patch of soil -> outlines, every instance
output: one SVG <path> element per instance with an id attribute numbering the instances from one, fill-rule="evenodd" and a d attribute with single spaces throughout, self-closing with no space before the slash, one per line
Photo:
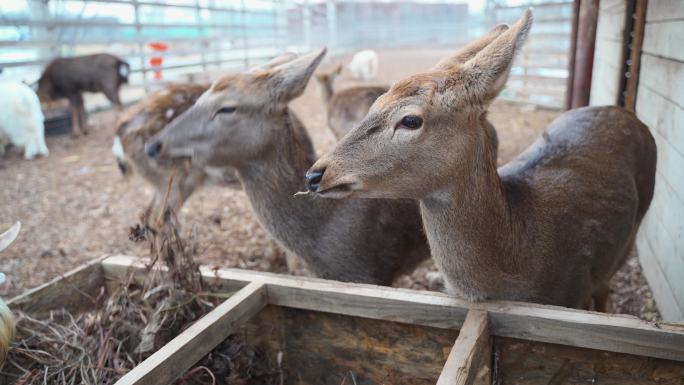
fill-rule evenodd
<path id="1" fill-rule="evenodd" d="M 102 254 L 120 254 L 143 255 L 145 250 L 128 239 L 128 228 L 137 222 L 139 213 L 152 198 L 153 189 L 140 178 L 124 179 L 120 174 L 110 150 L 112 142 L 116 114 L 112 111 L 92 115 L 89 120 L 93 127 L 89 136 L 75 139 L 65 136 L 48 137 L 49 157 L 25 162 L 16 148 L 0 160 L 0 229 L 6 229 L 19 219 L 24 226 L 16 242 L 0 256 L 0 271 L 7 273 L 7 282 L 0 287 L 0 295 L 6 298 L 38 285 Z M 197 227 L 199 249 L 197 261 L 203 264 L 286 273 L 287 269 L 284 253 L 258 223 L 243 192 L 217 187 L 209 187 L 196 192 L 180 211 L 179 218 L 184 225 Z M 507 102 L 498 101 L 491 107 L 489 117 L 497 129 L 500 143 L 499 163 L 506 162 L 526 148 L 560 112 Z M 641 274 L 638 260 L 633 257 L 613 279 L 611 296 L 616 313 L 632 314 L 647 319 L 656 319 L 658 315 L 650 289 Z M 375 83 L 391 83 L 407 75 L 428 69 L 449 52 L 442 50 L 411 51 L 412 60 L 406 60 L 407 50 L 381 52 L 379 78 Z M 329 150 L 336 142 L 326 126 L 324 105 L 312 80 L 303 96 L 293 102 L 292 107 L 305 124 L 319 153 Z M 441 280 L 433 264 L 428 261 L 411 275 L 402 277 L 395 282 L 396 286 L 434 290 L 440 289 Z M 354 84 L 344 72 L 337 84 L 341 88 Z M 323 68 L 348 60 L 348 56 L 327 60 Z M 302 270 L 296 269 L 293 274 L 305 274 Z"/>

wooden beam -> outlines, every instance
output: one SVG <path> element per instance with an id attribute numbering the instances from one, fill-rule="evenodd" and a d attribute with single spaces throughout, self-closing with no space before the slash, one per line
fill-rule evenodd
<path id="1" fill-rule="evenodd" d="M 577 108 L 589 105 L 592 76 L 593 61 L 594 55 L 598 13 L 598 0 L 581 0 L 580 3 L 575 57 L 571 108 Z"/>
<path id="2" fill-rule="evenodd" d="M 239 325 L 252 317 L 267 305 L 266 291 L 263 283 L 255 283 L 248 285 L 199 320 L 116 382 L 117 385 L 164 385 L 172 383 L 215 347 L 229 336 Z"/>
<path id="3" fill-rule="evenodd" d="M 108 256 L 104 256 L 93 260 L 50 281 L 26 292 L 8 301 L 8 306 L 12 309 L 34 314 L 44 313 L 49 311 L 63 308 L 75 313 L 94 308 L 96 298 L 99 294 L 99 290 L 105 285 L 104 275 L 102 270 L 101 263 Z"/>
<path id="4" fill-rule="evenodd" d="M 267 285 L 269 304 L 288 307 L 443 328 L 461 328 L 469 309 L 488 311 L 492 335 L 573 346 L 673 360 L 684 361 L 684 326 L 652 324 L 630 316 L 614 315 L 550 306 L 504 301 L 494 301 L 474 303 L 450 297 L 442 293 L 347 283 L 304 277 L 297 277 L 235 269 L 216 269 L 200 268 L 205 279 L 215 279 L 223 285 L 232 286 L 243 285 L 248 282 L 261 282 Z M 127 266 L 145 266 L 136 257 L 118 256 L 102 261 L 106 279 L 129 271 Z"/>
<path id="5" fill-rule="evenodd" d="M 629 18 L 634 17 L 631 38 L 629 57 L 628 75 L 626 82 L 624 93 L 624 102 L 623 106 L 628 110 L 635 111 L 640 65 L 645 29 L 646 20 L 647 0 L 636 0 L 636 3 L 634 15 L 628 15 Z"/>
<path id="6" fill-rule="evenodd" d="M 480 310 L 470 310 L 468 314 L 439 377 L 436 385 L 491 385 L 491 373 L 492 343 L 489 328 L 487 312 Z"/>
<path id="7" fill-rule="evenodd" d="M 568 63 L 568 76 L 566 84 L 565 97 L 565 109 L 568 110 L 572 108 L 572 101 L 574 84 L 575 68 L 575 60 L 576 58 L 579 14 L 580 0 L 574 0 L 572 6 L 572 17 L 571 24 L 570 43 Z"/>

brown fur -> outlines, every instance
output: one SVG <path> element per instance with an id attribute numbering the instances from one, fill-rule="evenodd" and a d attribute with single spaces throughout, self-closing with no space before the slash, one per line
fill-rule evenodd
<path id="1" fill-rule="evenodd" d="M 648 129 L 631 113 L 616 107 L 592 107 L 569 111 L 553 122 L 546 131 L 527 151 L 497 170 L 496 165 L 496 142 L 486 117 L 487 107 L 505 84 L 514 56 L 524 41 L 532 22 L 529 10 L 518 23 L 502 33 L 464 63 L 447 60 L 433 71 L 412 77 L 394 87 L 374 105 L 365 120 L 344 138 L 332 152 L 322 157 L 309 171 L 324 173 L 316 190 L 323 197 L 411 198 L 419 200 L 423 221 L 433 257 L 445 278 L 447 290 L 452 294 L 472 300 L 499 299 L 527 301 L 581 308 L 589 308 L 593 296 L 596 309 L 604 310 L 608 282 L 632 249 L 636 232 L 652 198 L 655 178 L 656 148 Z M 421 127 L 408 129 L 401 124 L 406 115 L 420 116 L 423 120 Z"/>
<path id="2" fill-rule="evenodd" d="M 174 172 L 170 164 L 161 164 L 145 154 L 144 145 L 148 139 L 159 132 L 177 117 L 190 108 L 209 87 L 208 85 L 192 84 L 173 84 L 148 96 L 144 99 L 127 109 L 117 123 L 116 135 L 120 138 L 126 158 L 118 160 L 120 168 L 125 175 L 131 175 L 134 170 L 155 187 L 155 195 L 147 210 L 156 219 L 166 209 L 161 206 L 168 187 L 169 180 Z M 178 165 L 168 199 L 168 206 L 178 212 L 184 203 L 197 188 L 206 183 L 214 183 L 234 187 L 240 186 L 233 171 L 229 169 L 221 170 L 219 174 L 209 175 L 206 170 L 195 167 L 186 168 L 182 165 Z"/>
<path id="3" fill-rule="evenodd" d="M 328 127 L 338 140 L 353 128 L 357 123 L 361 121 L 377 98 L 388 91 L 389 87 L 385 86 L 355 86 L 334 92 L 333 83 L 340 72 L 342 67 L 338 64 L 334 69 L 328 72 L 317 73 L 315 77 L 320 87 L 323 99 L 326 105 L 327 119 Z"/>
<path id="4" fill-rule="evenodd" d="M 128 81 L 129 64 L 115 56 L 107 54 L 95 54 L 85 56 L 66 58 L 58 58 L 49 63 L 43 72 L 38 82 L 38 95 L 42 101 L 61 98 L 67 98 L 70 102 L 72 113 L 72 135 L 76 136 L 87 133 L 87 117 L 82 96 L 83 92 L 101 92 L 118 108 L 122 107 L 119 95 L 120 86 Z"/>
<path id="5" fill-rule="evenodd" d="M 223 81 L 223 91 L 204 97 L 163 131 L 151 139 L 152 145 L 161 144 L 161 156 L 171 157 L 193 153 L 192 164 L 235 167 L 253 209 L 261 224 L 288 253 L 302 258 L 314 275 L 337 280 L 389 285 L 399 273 L 411 270 L 417 263 L 429 257 L 427 242 L 421 230 L 421 222 L 417 204 L 407 200 L 374 201 L 361 199 L 342 202 L 316 199 L 311 197 L 292 197 L 295 192 L 303 190 L 304 171 L 315 161 L 316 155 L 310 139 L 299 119 L 287 106 L 289 101 L 301 95 L 324 52 L 296 58 L 260 72 L 259 77 L 247 72 L 234 77 L 235 87 Z M 233 113 L 215 113 L 226 106 L 235 106 Z"/>

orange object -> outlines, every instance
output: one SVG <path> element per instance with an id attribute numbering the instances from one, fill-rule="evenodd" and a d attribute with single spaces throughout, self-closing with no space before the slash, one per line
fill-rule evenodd
<path id="1" fill-rule="evenodd" d="M 150 48 L 155 51 L 160 52 L 164 52 L 168 50 L 168 45 L 164 43 L 160 42 L 154 42 L 149 44 Z M 149 62 L 152 67 L 161 67 L 163 63 L 163 57 L 159 56 L 154 56 L 150 58 Z M 155 69 L 155 79 L 160 80 L 162 79 L 162 73 L 161 69 Z"/>
<path id="2" fill-rule="evenodd" d="M 168 45 L 164 43 L 160 42 L 152 42 L 154 43 L 150 43 L 149 45 L 153 50 L 163 52 L 167 50 L 168 49 Z"/>

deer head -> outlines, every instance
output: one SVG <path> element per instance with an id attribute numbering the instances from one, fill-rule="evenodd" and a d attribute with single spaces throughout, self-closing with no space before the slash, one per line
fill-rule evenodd
<path id="1" fill-rule="evenodd" d="M 422 199 L 428 194 L 445 188 L 458 181 L 468 183 L 467 179 L 474 169 L 496 163 L 495 139 L 483 124 L 488 106 L 505 85 L 514 57 L 524 42 L 532 23 L 532 13 L 528 10 L 518 22 L 510 28 L 498 26 L 483 37 L 444 60 L 428 72 L 411 76 L 397 83 L 374 103 L 365 119 L 343 139 L 332 152 L 325 155 L 313 165 L 307 174 L 308 188 L 324 197 L 340 198 L 348 196 Z M 494 158 L 493 162 L 481 162 L 483 154 Z"/>
<path id="2" fill-rule="evenodd" d="M 288 102 L 302 94 L 311 76 L 327 51 L 323 49 L 298 57 L 290 53 L 275 59 L 265 65 L 248 72 L 223 76 L 215 82 L 197 101 L 192 107 L 178 117 L 162 131 L 148 140 L 146 151 L 150 157 L 189 158 L 199 167 L 236 165 L 259 157 L 273 148 L 273 127 L 277 126 L 268 123 L 281 118 L 286 111 Z"/>

